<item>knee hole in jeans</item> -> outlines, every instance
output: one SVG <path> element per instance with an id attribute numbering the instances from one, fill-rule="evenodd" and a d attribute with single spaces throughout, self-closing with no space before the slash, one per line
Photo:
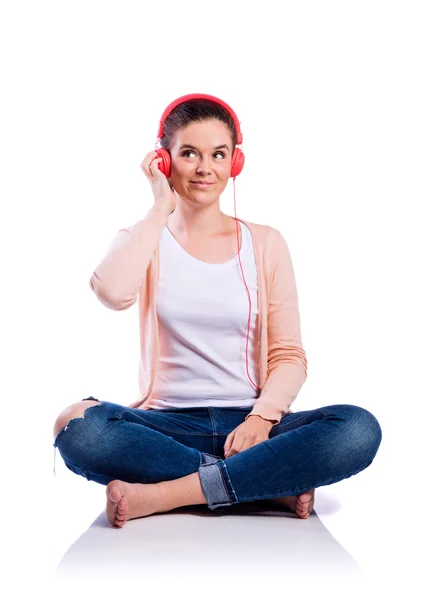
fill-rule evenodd
<path id="1" fill-rule="evenodd" d="M 96 400 L 84 400 L 88 405 L 83 407 L 82 402 L 76 403 L 68 407 L 60 414 L 55 423 L 53 433 L 55 439 L 62 430 L 66 430 L 70 422 L 75 419 L 80 418 L 84 418 L 86 411 L 90 408 L 97 406 L 102 406 L 102 403 Z"/>

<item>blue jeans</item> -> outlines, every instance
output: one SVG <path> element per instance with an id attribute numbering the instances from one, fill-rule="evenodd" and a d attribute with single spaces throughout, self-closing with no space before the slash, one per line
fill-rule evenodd
<path id="1" fill-rule="evenodd" d="M 101 400 L 99 405 L 88 407 L 84 413 L 84 418 L 72 418 L 57 434 L 53 446 L 58 449 L 68 469 L 77 474 L 103 485 L 117 479 L 127 482 L 151 484 L 176 479 L 197 472 L 209 509 L 214 509 L 235 504 L 295 495 L 348 478 L 369 466 L 377 453 L 382 437 L 381 428 L 376 418 L 367 410 L 351 404 L 340 404 L 286 414 L 270 431 L 268 439 L 224 460 L 224 442 L 233 429 L 243 423 L 251 407 L 208 407 L 165 409 L 136 409 Z"/>

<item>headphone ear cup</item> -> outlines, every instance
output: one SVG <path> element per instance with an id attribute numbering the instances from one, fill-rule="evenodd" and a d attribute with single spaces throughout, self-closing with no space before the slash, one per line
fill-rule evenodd
<path id="1" fill-rule="evenodd" d="M 159 162 L 158 165 L 159 170 L 168 178 L 171 174 L 171 157 L 168 151 L 164 148 L 158 148 L 156 150 L 158 157 L 162 158 L 162 161 Z"/>
<path id="2" fill-rule="evenodd" d="M 230 176 L 234 177 L 238 176 L 241 172 L 244 166 L 245 156 L 241 149 L 235 148 L 233 153 L 232 160 L 232 164 Z"/>

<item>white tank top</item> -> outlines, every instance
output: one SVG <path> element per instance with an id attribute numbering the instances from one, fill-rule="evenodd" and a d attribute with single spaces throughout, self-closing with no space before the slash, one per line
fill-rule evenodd
<path id="1" fill-rule="evenodd" d="M 249 311 L 249 302 L 239 263 L 238 254 L 231 260 L 223 264 L 209 264 L 194 258 L 184 250 L 166 226 L 163 230 L 160 240 L 160 270 L 157 294 L 157 309 L 160 351 L 154 386 L 148 406 L 152 408 L 170 408 L 219 406 L 252 407 L 260 393 L 252 384 L 247 374 L 246 361 L 246 341 Z M 258 285 L 253 243 L 249 229 L 242 223 L 238 221 L 242 231 L 241 261 L 251 300 L 251 311 L 248 350 L 248 372 L 254 383 L 259 386 L 258 331 L 257 325 L 258 309 Z"/>

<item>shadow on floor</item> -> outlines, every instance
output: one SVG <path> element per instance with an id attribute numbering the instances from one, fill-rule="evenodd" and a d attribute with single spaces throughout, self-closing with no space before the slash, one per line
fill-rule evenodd
<path id="1" fill-rule="evenodd" d="M 323 524 L 315 511 L 306 519 L 300 519 L 295 514 L 264 501 L 255 501 L 212 510 L 205 505 L 180 507 L 167 513 L 156 513 L 147 517 L 128 521 L 123 528 L 115 528 L 109 523 L 105 511 L 99 515 L 89 528 L 69 548 L 58 565 L 54 578 L 76 579 L 81 576 L 103 580 L 126 577 L 149 582 L 149 576 L 155 575 L 160 585 L 162 575 L 184 573 L 196 578 L 198 574 L 230 575 L 237 576 L 257 574 L 263 577 L 274 575 L 288 577 L 291 583 L 297 580 L 310 588 L 316 576 L 323 586 L 324 580 L 335 582 L 364 580 L 362 572 L 352 557 L 330 533 Z"/>

